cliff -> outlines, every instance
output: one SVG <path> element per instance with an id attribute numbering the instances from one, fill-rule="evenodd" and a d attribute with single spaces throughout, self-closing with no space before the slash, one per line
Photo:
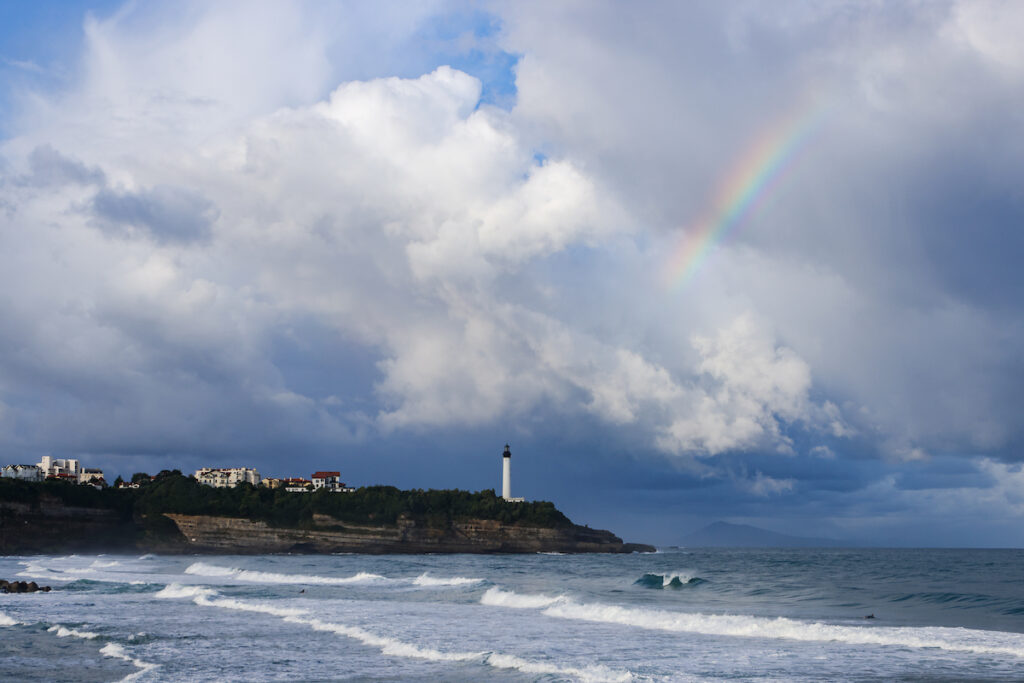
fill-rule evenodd
<path id="1" fill-rule="evenodd" d="M 548 527 L 481 519 L 458 519 L 438 528 L 402 516 L 393 524 L 355 524 L 317 513 L 310 524 L 299 527 L 270 525 L 262 521 L 228 516 L 173 514 L 128 515 L 107 509 L 70 506 L 47 496 L 35 503 L 0 501 L 0 554 L 16 554 L 82 552 L 142 552 L 239 554 L 352 552 L 374 554 L 407 553 L 521 553 L 548 552 L 583 553 L 617 553 L 655 550 L 649 546 L 625 543 L 610 532 L 573 525 Z"/>
<path id="2" fill-rule="evenodd" d="M 494 520 L 471 519 L 454 521 L 446 528 L 423 527 L 410 519 L 399 519 L 396 525 L 367 526 L 341 522 L 326 515 L 315 515 L 313 528 L 305 529 L 271 527 L 263 522 L 239 518 L 167 514 L 184 536 L 193 552 L 245 554 L 268 553 L 325 553 L 348 552 L 376 554 L 403 553 L 525 553 L 548 552 L 581 553 L 618 553 L 638 551 L 654 551 L 652 547 L 625 543 L 609 531 L 595 530 L 575 525 L 555 528 L 505 524 Z"/>

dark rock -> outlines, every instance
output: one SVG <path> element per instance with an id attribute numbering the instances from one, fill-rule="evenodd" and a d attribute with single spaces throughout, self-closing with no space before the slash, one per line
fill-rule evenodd
<path id="1" fill-rule="evenodd" d="M 34 581 L 29 582 L 0 580 L 0 593 L 28 593 L 40 591 L 45 592 L 49 592 L 52 588 L 48 586 L 40 586 Z"/>

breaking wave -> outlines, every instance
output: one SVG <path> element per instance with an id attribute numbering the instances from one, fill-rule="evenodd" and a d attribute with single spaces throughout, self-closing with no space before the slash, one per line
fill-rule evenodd
<path id="1" fill-rule="evenodd" d="M 184 585 L 172 583 L 154 594 L 153 598 L 164 599 L 194 598 L 214 595 L 216 592 L 211 589 L 199 586 L 189 585 Z"/>
<path id="2" fill-rule="evenodd" d="M 706 582 L 701 577 L 695 577 L 683 572 L 662 575 L 660 574 L 646 573 L 634 582 L 633 584 L 647 588 L 666 589 L 677 589 L 689 586 L 695 586 Z"/>
<path id="3" fill-rule="evenodd" d="M 504 591 L 496 587 L 492 587 L 485 592 L 480 600 L 481 604 L 495 606 L 523 609 L 532 609 L 545 608 L 566 600 L 565 596 L 560 595 L 554 597 L 542 595 L 524 595 L 509 591 Z"/>
<path id="4" fill-rule="evenodd" d="M 473 585 L 481 583 L 486 580 L 481 578 L 451 577 L 432 577 L 428 573 L 424 573 L 412 580 L 413 585 L 424 587 L 453 586 L 458 586 Z"/>
<path id="5" fill-rule="evenodd" d="M 417 645 L 392 638 L 378 635 L 360 627 L 324 621 L 310 616 L 309 610 L 277 606 L 268 604 L 221 597 L 212 589 L 173 584 L 154 596 L 160 598 L 191 597 L 196 605 L 260 613 L 281 617 L 285 622 L 307 626 L 317 631 L 334 633 L 379 649 L 384 655 L 422 659 L 440 662 L 474 662 L 498 669 L 512 669 L 531 674 L 566 676 L 593 683 L 617 683 L 635 680 L 633 674 L 627 671 L 617 671 L 603 665 L 595 665 L 584 667 L 560 666 L 551 662 L 527 660 L 517 656 L 491 652 L 445 651 Z"/>
<path id="6" fill-rule="evenodd" d="M 48 632 L 55 633 L 57 637 L 61 638 L 68 637 L 73 637 L 90 640 L 100 637 L 100 634 L 87 631 L 79 631 L 75 629 L 70 629 L 58 624 L 52 626 L 47 629 Z"/>
<path id="7" fill-rule="evenodd" d="M 85 568 L 72 570 L 78 573 L 75 574 L 67 573 L 62 570 L 28 562 L 22 562 L 21 565 L 26 567 L 16 575 L 20 577 L 53 581 L 65 581 L 70 582 L 84 579 L 86 577 L 78 575 L 81 573 L 93 573 L 96 571 Z"/>
<path id="8" fill-rule="evenodd" d="M 349 577 L 329 577 L 313 575 L 286 574 L 225 567 L 198 562 L 192 564 L 184 570 L 184 574 L 226 578 L 253 583 L 296 584 L 312 584 L 339 585 L 377 581 L 386 581 L 386 577 L 374 573 L 361 572 Z"/>
<path id="9" fill-rule="evenodd" d="M 948 627 L 899 627 L 853 626 L 803 621 L 782 617 L 772 618 L 743 615 L 721 615 L 673 612 L 661 610 L 602 604 L 583 604 L 561 596 L 556 598 L 540 595 L 523 595 L 492 588 L 481 597 L 482 604 L 519 608 L 533 607 L 550 617 L 629 626 L 645 629 L 721 636 L 746 637 L 814 642 L 835 642 L 853 645 L 891 646 L 913 648 L 937 648 L 945 651 L 1008 656 L 1024 659 L 1024 634 Z"/>
<path id="10" fill-rule="evenodd" d="M 121 683 L 127 683 L 135 680 L 152 670 L 159 667 L 159 665 L 134 658 L 127 653 L 124 647 L 119 644 L 111 642 L 106 644 L 100 651 L 104 656 L 123 660 L 129 662 L 140 670 L 121 679 Z"/>
<path id="11" fill-rule="evenodd" d="M 6 627 L 15 626 L 20 624 L 20 622 L 3 613 L 0 613 L 0 627 Z"/>
<path id="12" fill-rule="evenodd" d="M 108 642 L 98 651 L 104 656 L 123 660 L 135 666 L 138 670 L 121 679 L 121 683 L 127 683 L 135 680 L 153 669 L 158 668 L 157 664 L 146 662 L 130 656 L 122 645 L 114 642 Z M 71 628 L 67 628 L 59 624 L 55 624 L 47 628 L 47 632 L 53 633 L 59 638 L 73 637 L 84 640 L 94 640 L 101 637 L 101 635 L 90 631 L 81 631 Z"/>

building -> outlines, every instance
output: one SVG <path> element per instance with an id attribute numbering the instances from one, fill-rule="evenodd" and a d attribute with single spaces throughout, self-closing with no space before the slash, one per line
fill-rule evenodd
<path id="1" fill-rule="evenodd" d="M 297 493 L 304 493 L 313 489 L 310 481 L 302 478 L 284 478 L 281 481 L 285 491 Z"/>
<path id="2" fill-rule="evenodd" d="M 105 484 L 103 472 L 101 469 L 91 468 L 82 468 L 77 479 L 81 484 L 100 483 Z"/>
<path id="3" fill-rule="evenodd" d="M 43 478 L 55 478 L 66 479 L 73 478 L 77 480 L 80 473 L 80 467 L 78 459 L 54 459 L 50 456 L 43 456 L 37 466 L 42 470 Z"/>
<path id="4" fill-rule="evenodd" d="M 511 464 L 511 454 L 509 444 L 506 444 L 502 457 L 503 464 L 502 489 L 502 498 L 508 502 L 526 502 L 524 497 L 515 498 L 511 496 L 511 476 L 510 472 Z"/>
<path id="5" fill-rule="evenodd" d="M 323 488 L 333 492 L 353 492 L 355 489 L 346 487 L 345 483 L 340 481 L 340 472 L 334 471 L 319 471 L 312 474 L 311 477 L 314 491 Z"/>
<path id="6" fill-rule="evenodd" d="M 203 468 L 195 471 L 195 477 L 199 483 L 220 488 L 230 488 L 242 483 L 248 483 L 254 486 L 258 485 L 261 480 L 259 472 L 252 468 Z"/>
<path id="7" fill-rule="evenodd" d="M 17 464 L 3 467 L 0 471 L 0 476 L 4 477 L 29 481 L 42 481 L 45 475 L 38 465 L 31 465 Z"/>
<path id="8" fill-rule="evenodd" d="M 261 479 L 261 486 L 271 489 L 276 489 L 282 487 L 284 480 L 279 478 L 266 477 Z"/>

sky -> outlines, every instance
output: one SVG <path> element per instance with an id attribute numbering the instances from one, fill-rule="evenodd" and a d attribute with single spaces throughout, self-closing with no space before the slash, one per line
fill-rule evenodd
<path id="1" fill-rule="evenodd" d="M 265 476 L 304 476 L 335 468 L 350 485 L 499 490 L 502 447 L 513 447 L 513 495 L 553 501 L 575 521 L 612 530 L 628 540 L 670 545 L 717 519 L 788 533 L 883 545 L 1024 547 L 1024 119 L 1024 4 L 989 0 L 914 2 L 321 2 L 69 2 L 0 4 L 0 462 L 36 463 L 42 455 L 77 458 L 112 475 L 214 466 L 254 466 Z"/>

